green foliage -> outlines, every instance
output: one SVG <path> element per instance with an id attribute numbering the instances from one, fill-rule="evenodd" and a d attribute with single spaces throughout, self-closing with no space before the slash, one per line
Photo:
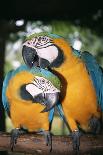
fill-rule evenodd
<path id="1" fill-rule="evenodd" d="M 7 73 L 11 70 L 12 70 L 12 66 L 10 62 L 6 61 L 5 63 L 4 70 L 4 77 L 6 74 Z"/>
<path id="2" fill-rule="evenodd" d="M 69 22 L 65 21 L 53 21 L 52 23 L 51 21 L 52 33 L 54 33 L 58 34 L 68 39 L 71 44 L 72 44 L 75 39 L 80 39 L 82 43 L 82 50 L 94 51 L 96 52 L 97 50 L 97 52 L 102 49 L 103 49 L 102 43 L 103 41 L 103 37 L 100 37 L 94 32 L 90 29 L 86 27 L 81 27 L 77 25 L 75 25 Z"/>

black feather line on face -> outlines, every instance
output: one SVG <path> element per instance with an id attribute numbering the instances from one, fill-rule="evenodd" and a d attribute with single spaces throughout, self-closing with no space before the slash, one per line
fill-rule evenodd
<path id="1" fill-rule="evenodd" d="M 26 84 L 25 84 L 21 86 L 20 91 L 20 96 L 22 99 L 27 101 L 32 100 L 33 102 L 33 98 L 31 94 L 27 92 L 29 91 L 26 90 Z"/>
<path id="2" fill-rule="evenodd" d="M 64 57 L 63 50 L 61 50 L 57 45 L 53 45 L 58 49 L 58 55 L 56 59 L 50 64 L 50 67 L 59 67 L 64 61 Z"/>
<path id="3" fill-rule="evenodd" d="M 38 95 L 34 97 L 29 93 L 28 92 L 26 89 L 26 84 L 25 84 L 21 86 L 20 91 L 20 96 L 23 100 L 28 101 L 32 101 L 34 103 L 41 103 L 39 104 L 45 105 L 45 99 L 43 95 L 44 94 L 38 94 Z"/>

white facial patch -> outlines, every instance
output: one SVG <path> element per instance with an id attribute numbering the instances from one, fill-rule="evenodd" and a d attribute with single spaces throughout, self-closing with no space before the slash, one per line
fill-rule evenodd
<path id="1" fill-rule="evenodd" d="M 28 41 L 24 42 L 23 47 L 24 45 L 31 48 L 32 48 L 36 50 L 37 54 L 40 58 L 43 58 L 47 60 L 51 63 L 56 59 L 58 55 L 58 51 L 57 46 L 56 48 L 53 44 L 53 41 L 50 37 L 46 36 L 37 36 L 39 37 L 35 37 L 30 40 L 26 40 Z"/>
<path id="2" fill-rule="evenodd" d="M 40 94 L 41 92 L 42 94 L 42 90 L 35 86 L 35 85 L 31 83 L 27 85 L 26 86 L 26 90 L 34 97 Z"/>
<path id="3" fill-rule="evenodd" d="M 51 63 L 56 59 L 58 55 L 58 51 L 57 47 L 56 47 L 52 45 L 53 46 L 49 46 L 45 48 L 37 49 L 37 55 L 41 58 L 43 58 L 47 60 Z"/>
<path id="4" fill-rule="evenodd" d="M 56 93 L 61 91 L 55 87 L 51 82 L 51 81 L 48 80 L 43 77 L 35 76 L 34 82 L 33 80 L 32 83 L 26 85 L 26 90 L 34 97 L 42 93 Z"/>

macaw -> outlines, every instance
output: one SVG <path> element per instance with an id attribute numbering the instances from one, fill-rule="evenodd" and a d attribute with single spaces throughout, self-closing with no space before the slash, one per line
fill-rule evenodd
<path id="1" fill-rule="evenodd" d="M 2 93 L 2 97 L 3 105 L 7 113 L 11 119 L 14 126 L 14 128 L 11 133 L 11 142 L 10 146 L 12 151 L 17 141 L 18 136 L 24 132 L 24 131 L 35 132 L 43 133 L 45 137 L 46 141 L 46 142 L 50 147 L 50 152 L 52 148 L 52 143 L 50 129 L 54 114 L 54 108 L 53 106 L 58 102 L 61 86 L 60 81 L 57 76 L 56 76 L 52 73 L 46 70 L 41 68 L 41 69 L 37 67 L 29 68 L 25 65 L 23 65 L 18 68 L 7 73 L 3 83 Z M 57 108 L 59 109 L 60 104 Z"/>
<path id="2" fill-rule="evenodd" d="M 23 44 L 22 53 L 24 61 L 29 67 L 37 66 L 41 68 L 45 68 L 49 70 L 49 69 L 59 77 L 63 86 L 60 95 L 60 102 L 62 103 L 63 111 L 71 131 L 73 145 L 73 149 L 78 151 L 80 146 L 80 129 L 84 130 L 86 132 L 99 133 L 101 127 L 100 120 L 103 109 L 103 74 L 101 68 L 97 62 L 93 55 L 86 51 L 82 52 L 71 47 L 66 39 L 58 35 L 44 32 L 45 33 L 36 33 L 31 35 L 27 37 Z"/>

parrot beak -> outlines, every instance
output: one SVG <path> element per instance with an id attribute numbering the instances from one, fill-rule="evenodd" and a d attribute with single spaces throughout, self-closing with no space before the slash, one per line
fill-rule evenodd
<path id="1" fill-rule="evenodd" d="M 44 68 L 44 69 L 49 67 L 50 65 L 49 61 L 45 59 L 39 57 L 39 67 Z"/>
<path id="2" fill-rule="evenodd" d="M 59 99 L 60 92 L 57 88 L 56 91 L 54 88 L 51 92 L 45 91 L 45 93 L 40 89 L 38 87 L 38 83 L 36 86 L 36 82 L 34 85 L 34 83 L 30 83 L 26 85 L 26 90 L 30 95 L 31 93 L 31 95 L 33 98 L 33 103 L 38 103 L 44 106 L 45 107 L 41 112 L 41 113 L 50 111 L 57 103 Z"/>
<path id="3" fill-rule="evenodd" d="M 46 97 L 44 102 L 46 106 L 43 111 L 40 112 L 44 113 L 42 112 L 47 112 L 51 110 L 57 103 L 59 98 L 59 93 L 57 92 L 58 93 L 54 93 L 46 94 Z"/>
<path id="4" fill-rule="evenodd" d="M 41 58 L 38 56 L 36 50 L 34 48 L 28 47 L 25 45 L 24 45 L 22 50 L 22 54 L 25 64 L 30 67 L 30 68 L 34 66 L 35 67 L 47 68 L 50 64 L 48 60 Z"/>
<path id="5" fill-rule="evenodd" d="M 25 64 L 31 68 L 31 67 L 35 66 L 35 67 L 39 66 L 39 57 L 37 55 L 36 50 L 30 47 L 28 47 L 25 45 L 24 45 L 22 50 L 22 54 Z"/>

